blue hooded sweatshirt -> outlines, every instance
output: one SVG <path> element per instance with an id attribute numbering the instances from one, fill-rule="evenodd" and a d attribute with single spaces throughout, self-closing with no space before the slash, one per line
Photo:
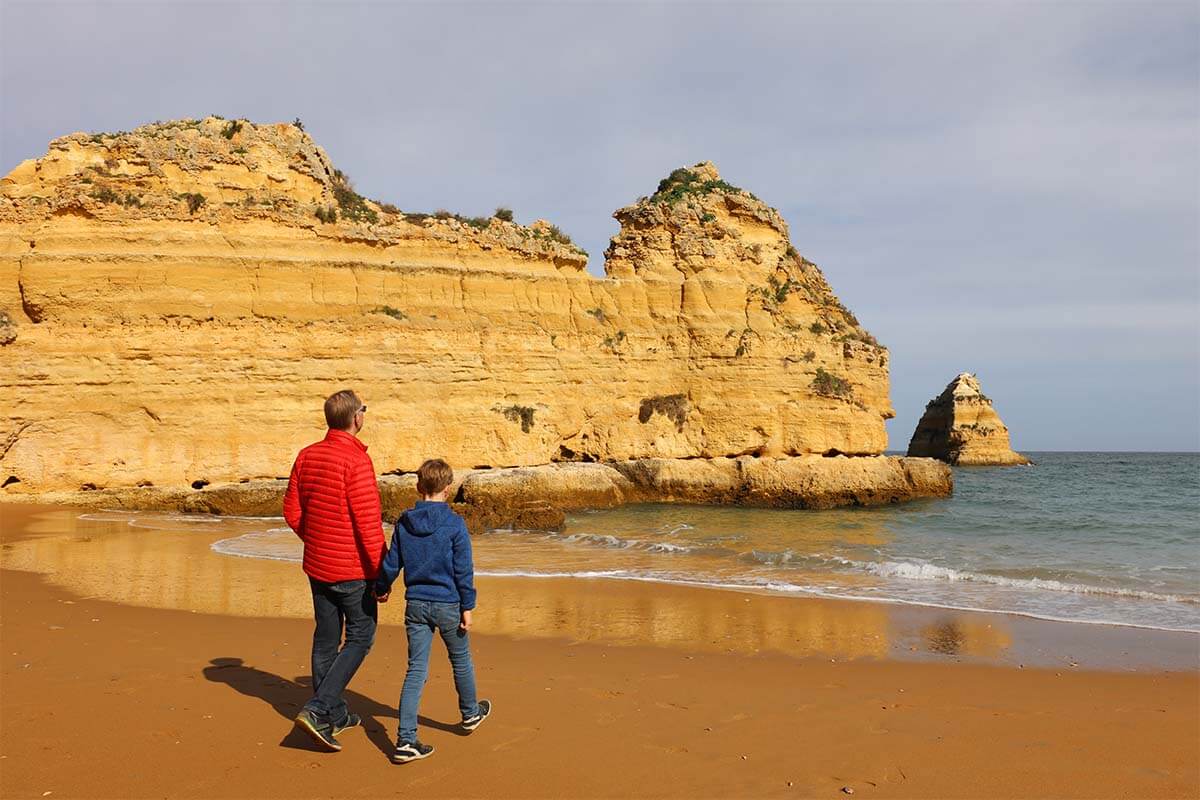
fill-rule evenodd
<path id="1" fill-rule="evenodd" d="M 395 524 L 392 540 L 376 581 L 376 590 L 380 593 L 389 592 L 400 571 L 404 571 L 405 599 L 452 603 L 459 603 L 463 611 L 475 608 L 476 592 L 473 583 L 473 563 L 470 539 L 464 520 L 444 502 L 422 500 L 417 502 L 414 508 L 404 513 Z"/>

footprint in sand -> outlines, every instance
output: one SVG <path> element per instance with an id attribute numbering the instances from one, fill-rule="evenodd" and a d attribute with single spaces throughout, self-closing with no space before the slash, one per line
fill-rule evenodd
<path id="1" fill-rule="evenodd" d="M 519 744 L 531 737 L 527 735 L 515 737 L 499 743 L 495 744 L 490 748 L 494 753 L 509 748 L 514 745 Z"/>
<path id="2" fill-rule="evenodd" d="M 655 707 L 666 710 L 671 709 L 688 711 L 688 707 L 674 703 L 659 701 L 655 702 Z"/>

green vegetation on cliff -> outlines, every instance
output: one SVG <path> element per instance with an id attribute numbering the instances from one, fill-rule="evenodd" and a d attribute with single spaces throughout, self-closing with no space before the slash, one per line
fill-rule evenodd
<path id="1" fill-rule="evenodd" d="M 648 199 L 653 202 L 673 205 L 690 196 L 706 194 L 713 191 L 722 191 L 732 193 L 742 193 L 754 198 L 752 194 L 721 179 L 708 179 L 693 169 L 687 168 L 679 168 L 674 170 L 665 178 L 661 180 L 654 194 Z"/>

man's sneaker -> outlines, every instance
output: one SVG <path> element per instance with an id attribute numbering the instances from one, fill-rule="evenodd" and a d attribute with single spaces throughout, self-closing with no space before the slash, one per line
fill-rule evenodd
<path id="1" fill-rule="evenodd" d="M 392 763 L 401 764 L 416 760 L 423 759 L 431 755 L 434 751 L 434 747 L 417 741 L 411 742 L 398 741 L 395 749 L 391 757 Z"/>
<path id="2" fill-rule="evenodd" d="M 492 705 L 490 701 L 485 699 L 478 702 L 478 712 L 474 715 L 462 721 L 462 725 L 463 729 L 469 732 L 475 730 L 490 714 L 492 709 Z"/>
<path id="3" fill-rule="evenodd" d="M 340 735 L 344 730 L 362 725 L 362 721 L 359 715 L 352 713 L 348 713 L 347 717 L 343 719 L 341 723 L 333 725 L 332 730 L 332 736 Z"/>
<path id="4" fill-rule="evenodd" d="M 341 751 L 341 745 L 334 736 L 332 726 L 320 723 L 309 710 L 303 709 L 295 719 L 296 724 L 313 738 L 322 748 L 332 752 Z"/>

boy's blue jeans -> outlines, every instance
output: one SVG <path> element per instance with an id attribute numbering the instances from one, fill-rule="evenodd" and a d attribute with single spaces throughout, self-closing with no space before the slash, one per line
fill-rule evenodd
<path id="1" fill-rule="evenodd" d="M 409 599 L 406 606 L 405 619 L 408 643 L 409 661 L 399 705 L 399 740 L 405 742 L 417 742 L 418 711 L 422 692 L 428 675 L 428 665 L 434 630 L 438 631 L 446 645 L 452 667 L 462 718 L 466 720 L 480 712 L 476 697 L 476 685 L 467 632 L 460 629 L 460 604 Z"/>

